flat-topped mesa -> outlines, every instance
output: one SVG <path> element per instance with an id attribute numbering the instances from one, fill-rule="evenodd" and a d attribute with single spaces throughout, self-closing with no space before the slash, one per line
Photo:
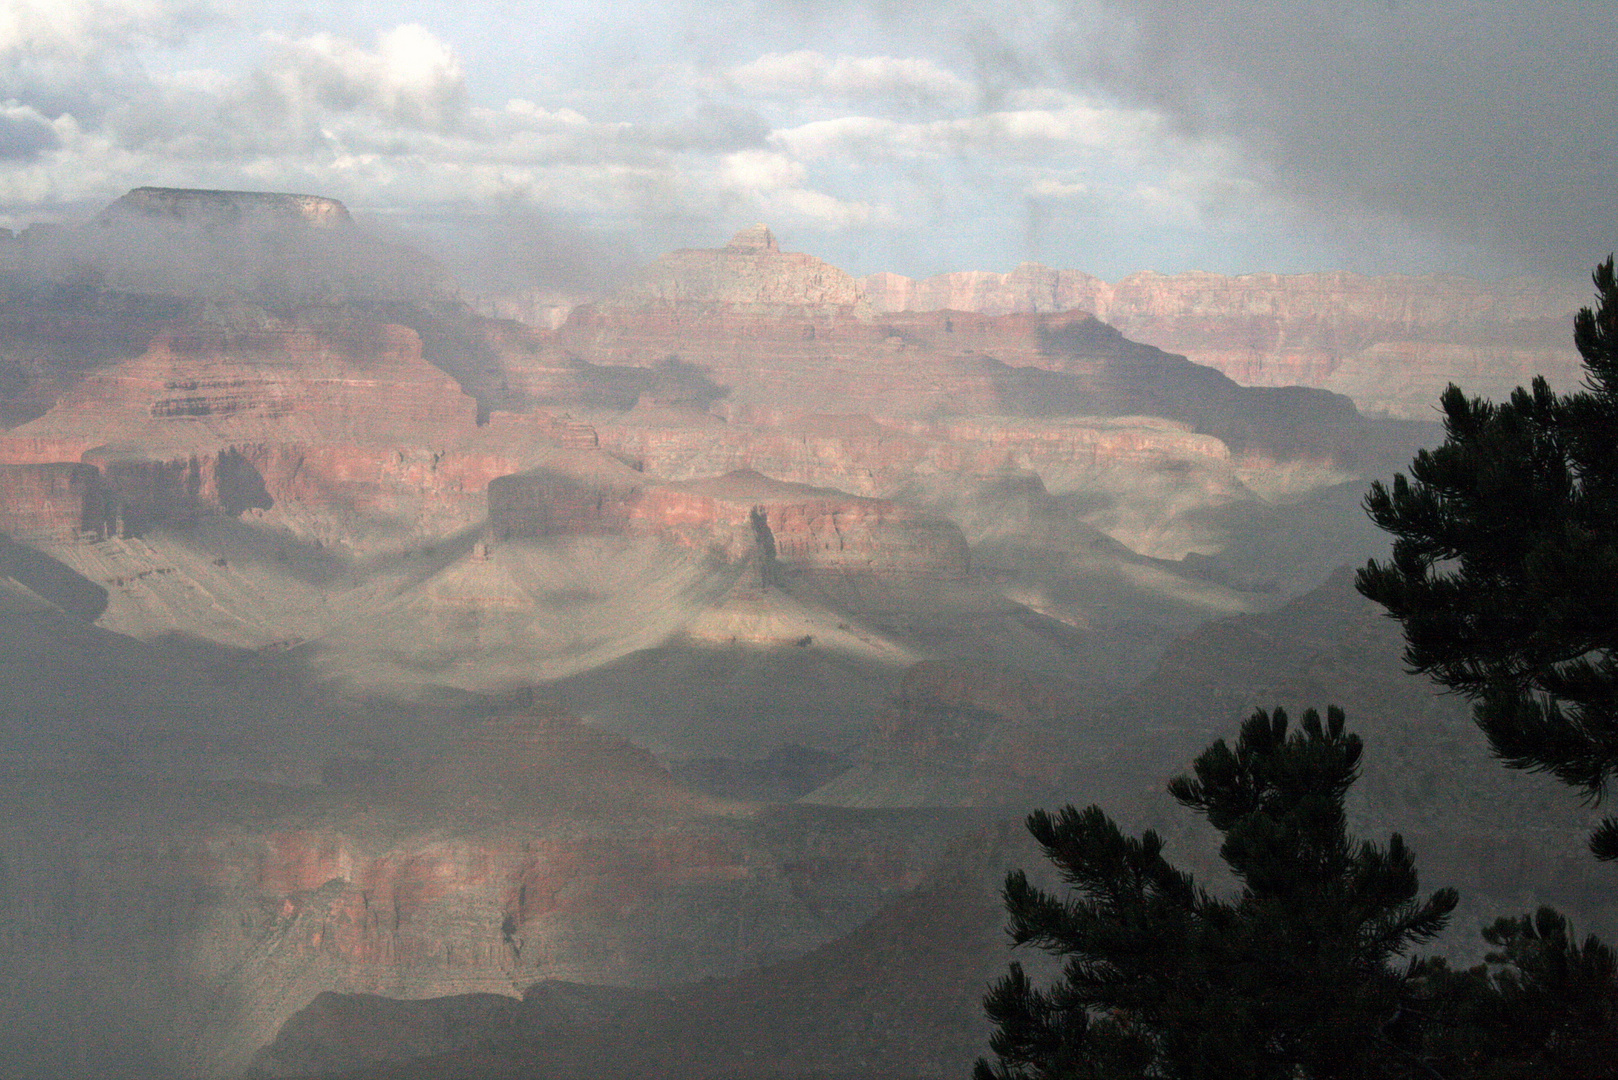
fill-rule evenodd
<path id="1" fill-rule="evenodd" d="M 386 303 L 454 302 L 459 290 L 442 265 L 408 245 L 373 234 L 355 222 L 342 202 L 324 196 L 267 192 L 141 187 L 124 194 L 86 224 L 64 226 L 0 246 L 0 272 L 30 287 L 58 288 L 71 281 L 75 317 L 107 320 L 96 308 L 96 299 L 115 294 L 120 305 L 155 304 L 172 316 L 174 300 L 244 302 L 281 308 Z"/>
<path id="2" fill-rule="evenodd" d="M 604 305 L 611 308 L 671 307 L 692 310 L 741 307 L 762 313 L 781 308 L 854 308 L 862 304 L 859 282 L 849 274 L 813 256 L 781 251 L 771 231 L 761 223 L 738 232 L 725 247 L 716 249 L 684 249 L 667 254 L 642 273 L 637 280 Z"/>
<path id="3" fill-rule="evenodd" d="M 137 219 L 171 221 L 189 224 L 214 225 L 254 220 L 328 228 L 353 225 L 351 215 L 342 202 L 328 197 L 303 194 L 142 186 L 133 189 L 109 205 L 100 216 L 103 221 Z"/>

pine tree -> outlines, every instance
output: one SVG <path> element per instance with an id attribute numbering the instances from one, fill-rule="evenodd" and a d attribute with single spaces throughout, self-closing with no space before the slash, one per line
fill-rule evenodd
<path id="1" fill-rule="evenodd" d="M 1608 1080 L 1618 1077 L 1618 959 L 1611 948 L 1592 935 L 1580 944 L 1565 917 L 1544 906 L 1535 915 L 1499 919 L 1481 932 L 1492 948 L 1483 965 L 1453 973 L 1441 959 L 1424 960 L 1412 982 L 1416 999 L 1408 1014 L 1420 1024 L 1424 1058 L 1433 1074 L 1452 1080 Z"/>
<path id="2" fill-rule="evenodd" d="M 1290 734 L 1285 712 L 1257 712 L 1244 724 L 1234 750 L 1220 739 L 1168 788 L 1177 801 L 1203 815 L 1224 837 L 1220 852 L 1242 886 L 1235 900 L 1216 899 L 1162 857 L 1163 842 L 1154 832 L 1127 838 L 1099 807 L 1033 813 L 1027 826 L 1073 891 L 1064 899 L 1034 886 L 1021 870 L 1008 876 L 1004 892 L 1012 941 L 1066 958 L 1062 979 L 1050 989 L 1036 988 L 1018 963 L 991 989 L 984 1006 L 998 1029 L 990 1042 L 999 1062 L 978 1061 L 976 1080 L 1058 1080 L 1124 1077 L 1288 1079 L 1420 1075 L 1419 1041 L 1397 1024 L 1416 967 L 1395 963 L 1410 947 L 1441 932 L 1458 898 L 1448 889 L 1420 901 L 1413 857 L 1397 834 L 1384 845 L 1355 841 L 1347 832 L 1343 799 L 1358 775 L 1362 741 L 1344 730 L 1344 714 L 1332 707 L 1324 724 L 1313 709 Z"/>
<path id="3" fill-rule="evenodd" d="M 1618 286 L 1611 257 L 1594 272 L 1598 304 L 1576 316 L 1574 337 L 1587 373 L 1585 391 L 1556 395 L 1541 377 L 1500 405 L 1467 397 L 1453 384 L 1442 397 L 1446 438 L 1441 447 L 1417 454 L 1409 474 L 1373 484 L 1364 504 L 1373 521 L 1395 537 L 1390 562 L 1369 562 L 1358 574 L 1357 587 L 1402 622 L 1411 668 L 1466 696 L 1495 753 L 1510 767 L 1550 773 L 1597 801 L 1618 771 Z M 1590 841 L 1601 859 L 1618 859 L 1618 818 L 1607 818 Z"/>

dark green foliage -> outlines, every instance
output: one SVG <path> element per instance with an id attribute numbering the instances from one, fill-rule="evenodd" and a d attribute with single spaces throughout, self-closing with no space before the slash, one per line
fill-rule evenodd
<path id="1" fill-rule="evenodd" d="M 1499 919 L 1482 933 L 1493 949 L 1482 966 L 1454 973 L 1440 959 L 1421 962 L 1414 981 L 1418 998 L 1409 1015 L 1424 1027 L 1425 1058 L 1437 1075 L 1485 1080 L 1589 1080 L 1618 1077 L 1618 963 L 1611 948 L 1591 935 L 1580 945 L 1566 919 L 1547 907 L 1533 916 Z"/>
<path id="2" fill-rule="evenodd" d="M 1407 477 L 1373 484 L 1364 504 L 1373 521 L 1395 537 L 1389 562 L 1370 562 L 1358 574 L 1357 587 L 1403 623 L 1408 664 L 1473 701 L 1475 717 L 1497 755 L 1510 767 L 1548 772 L 1597 800 L 1618 770 L 1618 288 L 1611 257 L 1593 274 L 1600 304 L 1577 315 L 1574 338 L 1586 365 L 1587 390 L 1566 396 L 1553 393 L 1541 378 L 1500 406 L 1471 398 L 1452 385 L 1442 397 L 1447 440 L 1438 448 L 1418 454 Z M 1608 819 L 1592 838 L 1591 847 L 1602 859 L 1618 858 L 1618 819 Z"/>
<path id="3" fill-rule="evenodd" d="M 1065 900 L 1033 886 L 1021 871 L 1009 876 L 1004 891 L 1012 940 L 1066 958 L 1062 979 L 1050 989 L 1035 989 L 1019 965 L 993 987 L 984 1005 L 999 1028 L 990 1043 L 999 1063 L 978 1062 L 977 1080 L 1139 1077 L 1204 1078 L 1319 1078 L 1421 1075 L 1419 1039 L 1396 1023 L 1411 993 L 1412 967 L 1395 962 L 1410 946 L 1438 934 L 1457 901 L 1449 889 L 1420 900 L 1412 856 L 1396 834 L 1385 846 L 1353 840 L 1347 833 L 1342 800 L 1357 776 L 1362 747 L 1334 707 L 1324 721 L 1311 709 L 1290 734 L 1285 712 L 1257 713 L 1247 721 L 1233 750 L 1221 739 L 1196 759 L 1192 775 L 1173 780 L 1169 791 L 1225 835 L 1220 852 L 1243 887 L 1234 901 L 1212 897 L 1162 857 L 1162 840 L 1152 831 L 1130 839 L 1097 807 L 1031 814 L 1027 826 L 1073 890 Z"/>

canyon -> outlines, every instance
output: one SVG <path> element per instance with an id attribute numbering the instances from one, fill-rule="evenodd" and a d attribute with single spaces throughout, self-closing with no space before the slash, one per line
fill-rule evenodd
<path id="1" fill-rule="evenodd" d="M 1366 412 L 1410 418 L 1430 417 L 1433 403 L 1450 381 L 1497 400 L 1541 374 L 1563 392 L 1578 385 L 1581 365 L 1570 335 L 1572 314 L 1586 302 L 1580 293 L 1548 282 L 1524 279 L 1486 283 L 1459 277 L 1372 277 L 1354 274 L 1242 275 L 1137 273 L 1111 284 L 1085 274 L 1026 263 L 1005 274 L 964 271 L 917 281 L 888 273 L 861 279 L 861 297 L 877 312 L 954 310 L 984 313 L 1087 311 L 1130 337 L 1219 370 L 1244 385 L 1303 385 L 1344 393 Z"/>
<path id="2" fill-rule="evenodd" d="M 1370 745 L 1358 821 L 1415 837 L 1426 882 L 1462 885 L 1471 922 L 1547 897 L 1597 931 L 1609 913 L 1579 844 L 1586 816 L 1557 791 L 1493 765 L 1459 706 L 1401 670 L 1395 630 L 1352 593 L 1342 570 L 1385 550 L 1358 505 L 1366 484 L 1436 441 L 1435 389 L 1454 379 L 1491 393 L 1532 370 L 1566 378 L 1560 293 L 1455 280 L 1137 275 L 1114 287 L 1068 271 L 858 279 L 752 226 L 720 248 L 673 251 L 614 294 L 521 322 L 463 295 L 431 259 L 370 235 L 331 198 L 137 188 L 87 224 L 0 241 L 0 764 L 7 776 L 0 844 L 0 1075 L 175 1077 L 614 1075 L 919 1077 L 962 1072 L 984 1048 L 981 989 L 1006 963 L 995 889 L 1008 868 L 1040 861 L 1016 821 L 1030 807 L 1099 801 L 1132 827 L 1157 827 L 1201 874 L 1218 863 L 1206 837 L 1176 818 L 1161 785 L 1254 706 L 1344 704 Z M 1469 923 L 1446 947 L 1476 951 Z"/>

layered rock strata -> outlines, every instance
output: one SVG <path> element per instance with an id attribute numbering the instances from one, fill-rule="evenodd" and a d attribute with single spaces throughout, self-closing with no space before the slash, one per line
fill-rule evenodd
<path id="1" fill-rule="evenodd" d="M 407 998 L 476 993 L 512 997 L 540 978 L 645 986 L 719 976 L 806 951 L 853 928 L 894 895 L 915 884 L 938 853 L 940 832 L 789 810 L 759 817 L 755 808 L 724 807 L 681 791 L 643 751 L 563 721 L 529 718 L 475 733 L 431 759 L 332 761 L 317 784 L 278 788 L 236 778 L 233 797 L 220 789 L 161 780 L 176 816 L 142 807 L 154 784 L 127 772 L 45 781 L 35 768 L 9 781 L 14 795 L 54 799 L 56 822 L 12 811 L 0 835 L 0 864 L 6 869 L 8 929 L 0 1020 L 17 1038 L 0 1047 L 0 1064 L 23 1075 L 110 1074 L 180 1077 L 238 1076 L 253 1048 L 267 1043 L 286 1019 L 324 991 L 357 992 Z M 108 1031 L 141 1018 L 129 1043 Z"/>
<path id="2" fill-rule="evenodd" d="M 539 354 L 509 360 L 505 378 L 514 391 L 545 397 L 544 383 L 566 355 L 612 365 L 656 365 L 674 357 L 705 369 L 728 391 L 710 407 L 728 419 L 770 424 L 804 413 L 865 415 L 894 427 L 932 418 L 986 415 L 1034 417 L 1149 415 L 1187 422 L 1196 432 L 1215 435 L 1238 452 L 1264 457 L 1363 458 L 1380 438 L 1343 396 L 1306 388 L 1243 387 L 1211 369 L 1124 339 L 1117 331 L 1085 315 L 979 315 L 937 312 L 863 319 L 850 315 L 788 319 L 720 308 L 706 314 L 669 312 L 647 307 L 630 310 L 584 309 L 575 312 Z M 542 374 L 536 385 L 523 372 L 530 363 Z"/>
<path id="3" fill-rule="evenodd" d="M 1015 843 L 1004 829 L 978 829 L 951 850 L 946 868 L 848 936 L 798 958 L 732 977 L 653 992 L 549 980 L 527 987 L 521 1001 L 496 1002 L 469 996 L 406 1005 L 353 996 L 326 995 L 291 1020 L 257 1056 L 248 1075 L 252 1080 L 307 1075 L 317 1063 L 336 1073 L 354 1071 L 369 1077 L 546 1075 L 569 1080 L 614 1080 L 665 1074 L 701 1080 L 746 1076 L 866 1080 L 953 1075 L 967 1069 L 989 1033 L 981 1009 L 981 987 L 1004 968 L 1000 909 L 994 892 Z M 399 1032 L 399 1042 L 389 1045 L 376 1038 L 381 1031 Z M 430 1048 L 412 1061 L 410 1050 Z"/>
<path id="4" fill-rule="evenodd" d="M 73 539 L 83 535 L 101 536 L 107 533 L 116 514 L 115 504 L 105 486 L 100 470 L 92 465 L 69 462 L 0 464 L 0 531 L 19 539 Z"/>
<path id="5" fill-rule="evenodd" d="M 316 227 L 352 226 L 352 219 L 346 206 L 338 200 L 322 196 L 251 191 L 193 189 L 145 186 L 133 189 L 113 202 L 103 213 L 103 220 L 130 217 L 217 224 L 232 223 L 245 218 L 264 218 Z"/>
<path id="6" fill-rule="evenodd" d="M 665 255 L 620 293 L 609 306 L 652 306 L 675 309 L 726 304 L 757 311 L 785 307 L 833 312 L 854 309 L 861 300 L 859 284 L 851 275 L 811 255 L 782 252 L 770 230 L 761 223 L 737 233 L 723 249 L 685 249 Z"/>
<path id="7" fill-rule="evenodd" d="M 1026 263 L 1007 273 L 958 272 L 918 281 L 887 273 L 861 279 L 862 297 L 874 312 L 953 310 L 990 313 L 1088 311 L 1130 337 L 1213 367 L 1245 385 L 1306 385 L 1345 393 L 1364 409 L 1404 416 L 1427 417 L 1446 383 L 1456 382 L 1475 393 L 1498 397 L 1542 373 L 1564 390 L 1578 384 L 1579 361 L 1570 336 L 1571 316 L 1585 301 L 1576 290 L 1538 281 L 1516 280 L 1491 284 L 1457 277 L 1364 276 L 1355 274 L 1243 275 L 1137 273 L 1112 284 L 1080 272 Z"/>
<path id="8" fill-rule="evenodd" d="M 80 509 L 114 531 L 139 531 L 157 523 L 192 521 L 201 513 L 264 513 L 296 525 L 304 511 L 334 519 L 402 518 L 410 528 L 443 531 L 471 525 L 482 516 L 482 494 L 491 478 L 521 469 L 549 447 L 594 445 L 593 430 L 550 414 L 503 416 L 479 427 L 477 406 L 450 377 L 424 360 L 419 336 L 409 328 L 346 315 L 281 319 L 253 308 L 215 311 L 209 321 L 167 326 L 141 354 L 84 375 L 45 415 L 0 434 L 0 463 L 15 466 L 61 463 L 91 467 L 113 504 Z M 51 509 L 20 495 L 8 503 L 20 529 L 32 513 L 44 529 L 54 528 Z M 320 529 L 334 536 L 352 528 L 329 523 Z"/>
<path id="9" fill-rule="evenodd" d="M 496 540 L 599 533 L 655 536 L 709 552 L 728 562 L 756 559 L 790 572 L 895 575 L 957 580 L 965 576 L 970 562 L 966 542 L 954 525 L 898 503 L 774 480 L 746 469 L 703 480 L 656 483 L 628 469 L 615 470 L 598 462 L 593 474 L 549 469 L 497 478 L 489 485 L 489 528 Z"/>

